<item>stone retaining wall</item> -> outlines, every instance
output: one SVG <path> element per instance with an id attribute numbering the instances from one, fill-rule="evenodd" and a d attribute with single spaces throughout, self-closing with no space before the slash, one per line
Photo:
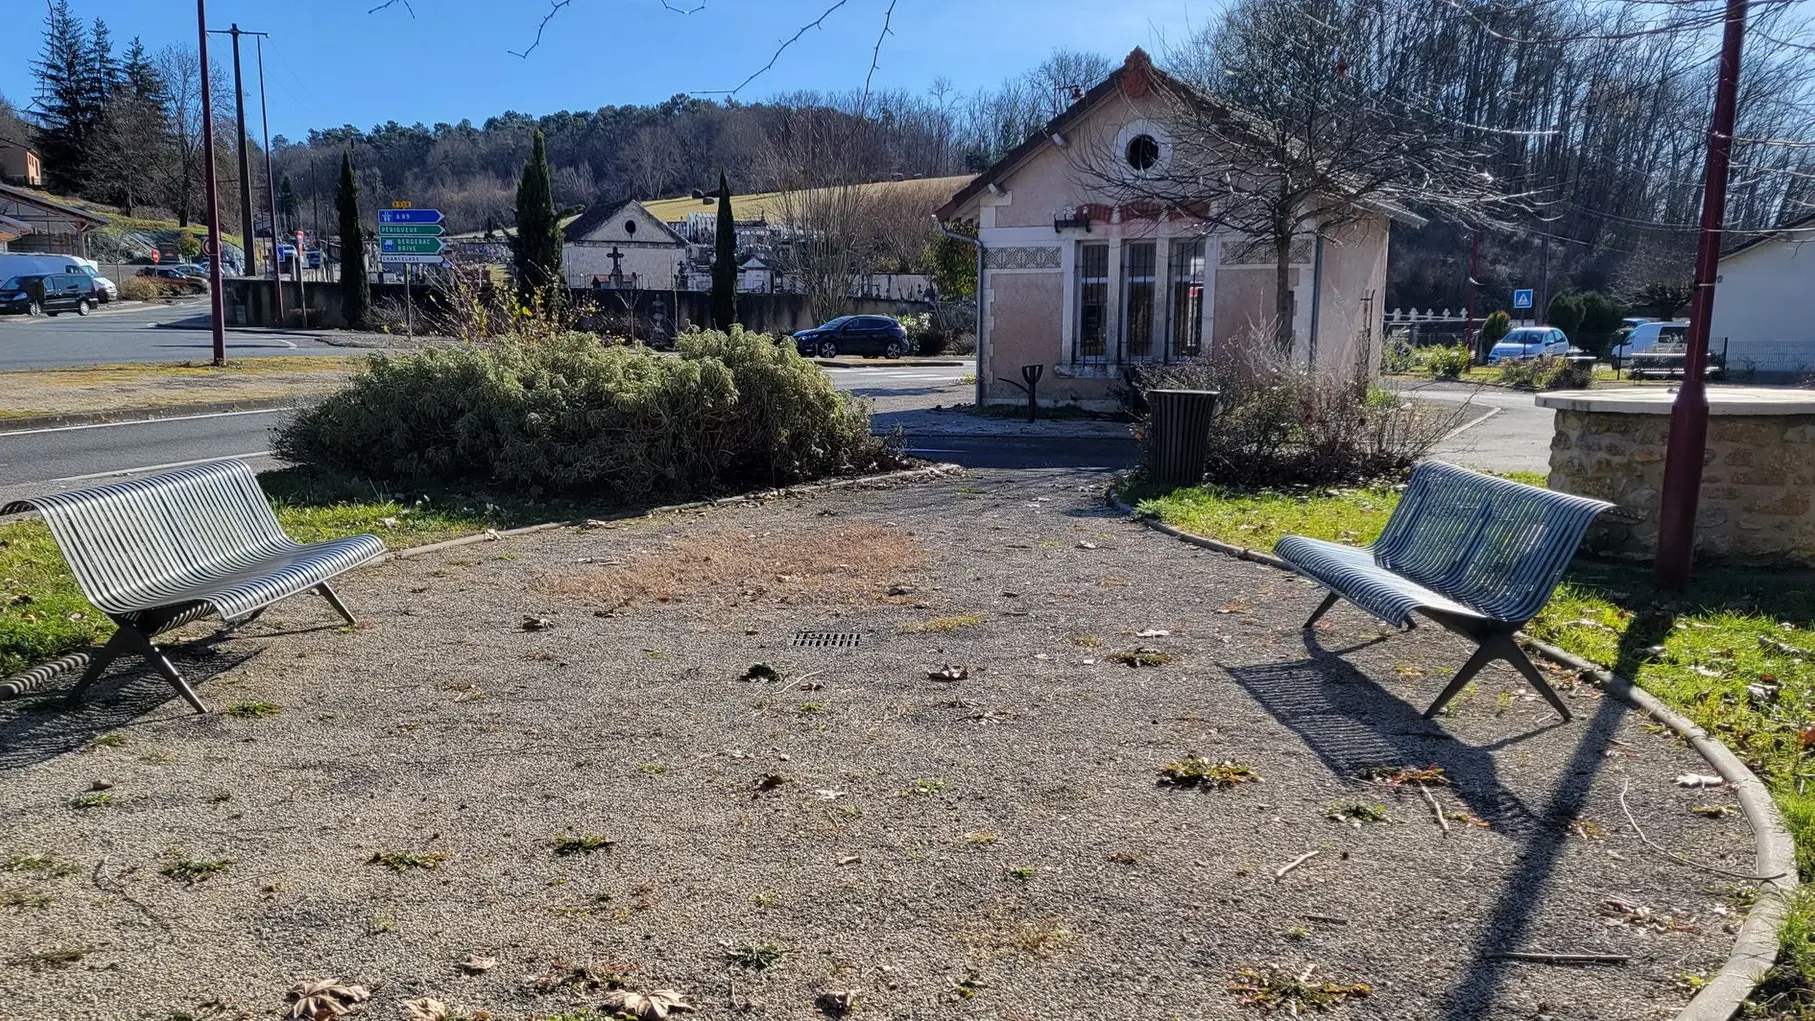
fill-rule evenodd
<path id="1" fill-rule="evenodd" d="M 1719 415 L 1709 418 L 1708 446 L 1696 532 L 1697 552 L 1740 562 L 1780 563 L 1786 560 L 1815 564 L 1815 415 Z M 1549 482 L 1551 488 L 1617 502 L 1621 509 L 1603 517 L 1591 531 L 1585 545 L 1596 552 L 1648 557 L 1656 551 L 1659 506 L 1670 417 L 1666 415 L 1557 410 Z"/>

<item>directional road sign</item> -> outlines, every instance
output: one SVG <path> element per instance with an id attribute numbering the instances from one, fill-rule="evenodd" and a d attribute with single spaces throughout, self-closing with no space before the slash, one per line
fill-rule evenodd
<path id="1" fill-rule="evenodd" d="M 378 258 L 381 263 L 392 264 L 407 264 L 442 265 L 445 261 L 444 256 L 437 254 L 428 254 L 380 252 Z"/>
<path id="2" fill-rule="evenodd" d="M 445 232 L 442 224 L 380 224 L 378 230 L 379 235 L 387 237 L 406 236 L 440 236 Z"/>
<path id="3" fill-rule="evenodd" d="M 445 245 L 439 237 L 384 237 L 380 239 L 382 253 L 417 254 L 439 254 Z"/>
<path id="4" fill-rule="evenodd" d="M 1512 307 L 1517 310 L 1528 310 L 1533 308 L 1534 302 L 1534 291 L 1530 289 L 1514 289 Z"/>
<path id="5" fill-rule="evenodd" d="M 439 210 L 429 209 L 388 209 L 378 211 L 379 225 L 394 224 L 440 224 L 444 217 Z"/>

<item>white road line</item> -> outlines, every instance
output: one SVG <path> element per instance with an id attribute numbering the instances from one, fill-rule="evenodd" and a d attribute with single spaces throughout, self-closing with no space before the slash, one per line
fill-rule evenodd
<path id="1" fill-rule="evenodd" d="M 247 459 L 274 456 L 271 450 L 247 452 L 190 460 L 107 471 L 45 480 L 49 483 L 71 482 L 122 476 L 147 472 L 179 468 L 229 459 Z"/>
<path id="2" fill-rule="evenodd" d="M 265 415 L 283 413 L 293 409 L 277 408 L 221 412 L 141 419 L 117 422 L 92 423 L 77 425 L 16 430 L 0 430 L 0 439 L 15 436 L 138 425 L 251 415 Z"/>

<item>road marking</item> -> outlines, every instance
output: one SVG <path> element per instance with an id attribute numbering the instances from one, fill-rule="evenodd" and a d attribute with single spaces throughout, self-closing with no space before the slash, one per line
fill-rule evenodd
<path id="1" fill-rule="evenodd" d="M 271 450 L 238 453 L 184 461 L 114 470 L 45 480 L 49 483 L 73 482 L 179 468 L 232 459 L 247 459 L 274 456 Z"/>
<path id="2" fill-rule="evenodd" d="M 108 422 L 17 430 L 0 430 L 0 439 L 13 436 L 28 435 L 158 423 L 185 421 L 237 416 L 277 414 L 294 410 L 293 408 L 271 408 L 139 419 L 116 422 Z"/>

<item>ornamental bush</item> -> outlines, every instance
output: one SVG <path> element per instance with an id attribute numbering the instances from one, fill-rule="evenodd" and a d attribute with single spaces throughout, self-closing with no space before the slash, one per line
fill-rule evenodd
<path id="1" fill-rule="evenodd" d="M 377 355 L 344 389 L 299 413 L 279 432 L 275 448 L 283 459 L 382 480 L 508 486 L 530 495 L 564 495 L 624 504 L 897 467 L 902 459 L 869 433 L 868 411 L 788 346 L 736 328 L 729 334 L 710 331 L 682 334 L 678 359 L 640 347 L 610 346 L 582 333 L 431 349 L 400 356 Z"/>
<path id="2" fill-rule="evenodd" d="M 1421 353 L 1424 371 L 1433 378 L 1444 379 L 1456 379 L 1467 373 L 1472 363 L 1472 357 L 1466 345 L 1455 345 L 1427 348 Z"/>

